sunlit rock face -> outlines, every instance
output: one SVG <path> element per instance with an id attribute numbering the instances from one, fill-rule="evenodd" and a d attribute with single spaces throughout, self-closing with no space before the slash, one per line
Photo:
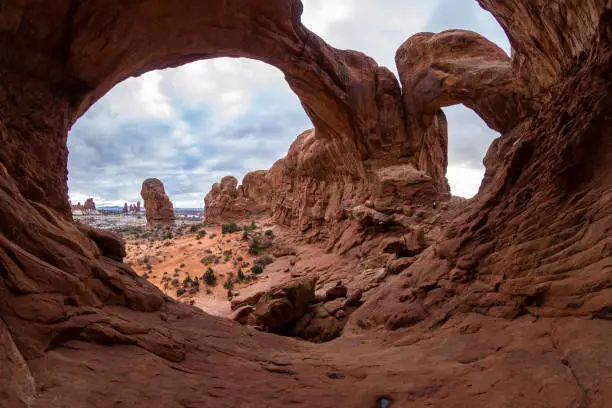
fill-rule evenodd
<path id="1" fill-rule="evenodd" d="M 142 185 L 141 194 L 144 201 L 144 205 L 146 212 L 147 225 L 149 226 L 158 224 L 167 225 L 174 225 L 174 214 L 173 205 L 166 193 L 162 182 L 159 179 L 151 178 L 144 181 Z M 124 209 L 127 213 L 127 202 Z"/>
<path id="2" fill-rule="evenodd" d="M 391 72 L 359 52 L 335 50 L 300 24 L 301 2 L 293 0 L 130 1 L 46 2 L 8 0 L 0 8 L 0 400 L 7 406 L 261 406 L 298 404 L 317 407 L 364 407 L 385 400 L 399 406 L 419 405 L 454 406 L 577 406 L 606 407 L 612 397 L 610 375 L 612 231 L 612 95 L 611 84 L 612 42 L 610 1 L 479 0 L 503 25 L 514 49 L 508 74 L 508 61 L 482 39 L 464 33 L 456 55 L 471 65 L 472 72 L 463 70 L 443 48 L 431 49 L 448 34 L 410 38 L 411 52 L 428 57 L 420 65 L 401 58 L 402 81 L 444 96 L 428 95 L 426 102 L 409 87 L 401 89 Z M 118 81 L 147 71 L 220 56 L 256 58 L 281 68 L 316 128 L 299 136 L 287 154 L 263 176 L 265 183 L 247 182 L 249 195 L 265 201 L 269 193 L 275 219 L 297 235 L 342 243 L 343 256 L 333 244 L 327 254 L 312 261 L 307 272 L 368 279 L 362 305 L 352 313 L 339 339 L 317 347 L 245 328 L 172 301 L 119 260 L 125 255 L 120 238 L 73 224 L 67 199 L 66 133 L 75 120 Z M 409 208 L 445 194 L 445 120 L 437 109 L 450 101 L 465 103 L 505 132 L 487 152 L 485 183 L 477 196 L 452 213 L 416 211 L 413 219 L 396 214 L 399 201 Z M 427 220 L 438 232 L 419 255 L 364 271 L 360 260 L 378 254 L 377 230 L 359 231 L 349 216 L 357 208 L 385 224 L 409 224 L 412 234 Z M 468 79 L 471 74 L 502 80 L 499 89 L 513 104 L 501 106 L 492 85 Z M 424 84 L 406 73 L 436 68 L 436 57 L 446 66 Z M 143 193 L 166 195 L 155 181 Z M 342 257 L 335 264 L 327 261 L 331 255 Z M 494 61 L 488 66 L 475 55 Z"/>

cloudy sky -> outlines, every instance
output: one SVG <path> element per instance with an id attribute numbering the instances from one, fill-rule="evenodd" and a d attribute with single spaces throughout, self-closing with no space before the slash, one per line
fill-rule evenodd
<path id="1" fill-rule="evenodd" d="M 241 180 L 246 172 L 268 168 L 279 158 L 285 155 L 291 142 L 304 130 L 312 127 L 297 98 L 291 91 L 279 70 L 258 61 L 224 58 L 192 63 L 179 68 L 150 72 L 138 78 L 131 78 L 116 86 L 79 119 L 69 134 L 69 186 L 71 200 L 76 203 L 93 196 L 98 206 L 117 205 L 138 200 L 142 180 L 151 177 L 161 178 L 175 207 L 203 207 L 203 198 L 213 183 L 229 173 Z M 394 58 L 396 49 L 410 36 L 421 31 L 436 32 L 452 28 L 468 29 L 481 33 L 509 52 L 506 36 L 491 15 L 480 8 L 474 0 L 304 0 L 304 24 L 336 48 L 359 50 L 371 56 L 379 63 L 395 71 Z M 449 163 L 448 176 L 453 194 L 468 197 L 476 193 L 484 171 L 482 160 L 491 140 L 497 136 L 471 111 L 461 106 L 445 108 L 449 124 Z"/>

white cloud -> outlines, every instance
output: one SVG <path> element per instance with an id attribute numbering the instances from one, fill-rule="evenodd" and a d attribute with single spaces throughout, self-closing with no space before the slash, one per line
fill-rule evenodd
<path id="1" fill-rule="evenodd" d="M 448 169 L 447 178 L 451 187 L 451 192 L 453 195 L 467 198 L 471 198 L 477 193 L 484 175 L 484 168 L 480 169 L 475 169 L 471 167 L 464 166 L 458 165 L 460 166 L 449 166 Z"/>

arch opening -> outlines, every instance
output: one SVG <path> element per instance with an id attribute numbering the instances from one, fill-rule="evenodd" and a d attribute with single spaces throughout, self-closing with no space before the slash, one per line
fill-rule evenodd
<path id="1" fill-rule="evenodd" d="M 68 136 L 69 195 L 74 205 L 92 196 L 99 206 L 123 206 L 123 202 L 135 202 L 139 199 L 140 185 L 145 178 L 156 177 L 165 181 L 166 189 L 177 208 L 201 208 L 203 198 L 214 182 L 229 174 L 241 178 L 246 172 L 268 168 L 279 158 L 285 155 L 289 146 L 301 131 L 313 127 L 297 97 L 286 84 L 281 72 L 268 64 L 248 59 L 218 58 L 190 63 L 177 68 L 152 71 L 137 78 L 130 78 L 117 85 L 86 112 L 74 125 Z"/>
<path id="2" fill-rule="evenodd" d="M 466 198 L 470 198 L 477 194 L 482 183 L 485 171 L 483 160 L 492 141 L 501 134 L 489 128 L 475 112 L 461 104 L 443 108 L 446 117 L 448 130 L 448 156 L 447 177 L 452 195 Z"/>

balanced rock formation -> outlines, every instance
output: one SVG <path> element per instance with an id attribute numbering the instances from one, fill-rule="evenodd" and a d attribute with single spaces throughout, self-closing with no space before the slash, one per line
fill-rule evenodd
<path id="1" fill-rule="evenodd" d="M 145 180 L 142 185 L 141 194 L 144 201 L 144 205 L 146 212 L 147 225 L 155 225 L 159 224 L 166 225 L 174 225 L 174 214 L 173 205 L 168 196 L 166 195 L 163 183 L 159 179 L 153 178 Z"/>
<path id="2" fill-rule="evenodd" d="M 67 193 L 67 131 L 87 108 L 124 78 L 205 58 L 226 56 L 256 58 L 280 68 L 315 126 L 297 139 L 287 156 L 268 170 L 281 188 L 272 200 L 276 219 L 304 236 L 333 240 L 355 234 L 347 209 L 362 205 L 401 221 L 398 204 L 409 208 L 448 192 L 445 180 L 444 117 L 428 111 L 446 99 L 427 98 L 433 105 L 411 107 L 427 117 L 407 118 L 410 87 L 401 88 L 393 73 L 362 53 L 334 49 L 301 24 L 302 3 L 296 0 L 172 1 L 106 2 L 41 2 L 8 0 L 0 8 L 0 309 L 0 399 L 5 406 L 285 406 L 360 407 L 392 401 L 393 406 L 562 406 L 607 407 L 612 397 L 611 356 L 612 178 L 612 78 L 612 16 L 610 0 L 477 0 L 499 20 L 514 49 L 510 62 L 519 92 L 535 110 L 519 110 L 520 123 L 495 124 L 508 131 L 487 152 L 486 184 L 455 218 L 440 226 L 439 239 L 392 274 L 364 295 L 337 340 L 318 347 L 271 334 L 252 331 L 171 300 L 120 261 L 122 244 L 116 237 L 83 230 L 71 221 Z M 380 237 L 365 235 L 351 243 L 349 261 L 376 255 Z M 420 181 L 418 194 L 404 193 L 403 174 Z M 431 88 L 457 99 L 453 82 L 443 81 Z M 481 72 L 483 67 L 468 51 L 458 54 Z M 397 67 L 404 81 L 415 66 Z"/>

